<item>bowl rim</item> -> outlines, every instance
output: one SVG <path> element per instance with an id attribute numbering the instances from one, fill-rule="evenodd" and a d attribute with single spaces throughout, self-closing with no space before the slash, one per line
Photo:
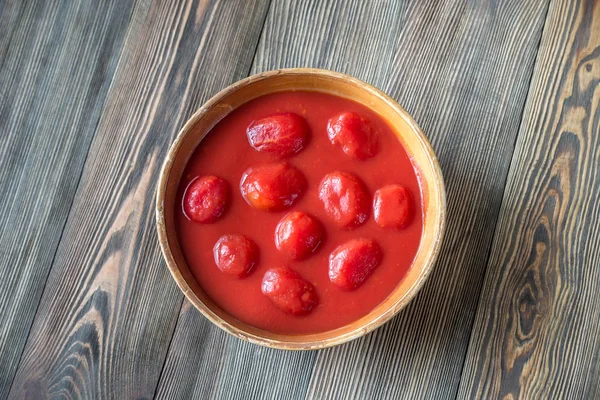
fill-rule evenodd
<path id="1" fill-rule="evenodd" d="M 409 113 L 392 98 L 384 92 L 369 84 L 352 76 L 331 70 L 312 68 L 285 68 L 258 73 L 237 81 L 218 92 L 196 110 L 179 131 L 168 152 L 160 172 L 156 195 L 155 209 L 156 213 L 156 224 L 160 248 L 171 275 L 186 298 L 211 322 L 231 335 L 252 343 L 272 348 L 288 350 L 312 350 L 330 347 L 342 344 L 362 336 L 376 329 L 386 323 L 408 304 L 417 294 L 431 273 L 440 252 L 446 226 L 446 195 L 445 186 L 439 162 L 431 145 L 420 127 Z M 334 78 L 354 85 L 380 98 L 409 124 L 426 154 L 434 174 L 439 210 L 439 223 L 437 234 L 433 239 L 423 266 L 417 278 L 401 297 L 380 315 L 364 325 L 343 334 L 315 341 L 288 341 L 264 337 L 232 325 L 223 319 L 208 307 L 191 289 L 178 267 L 170 246 L 167 232 L 164 208 L 170 174 L 177 155 L 187 134 L 206 113 L 228 96 L 253 82 L 272 78 L 281 75 L 309 75 Z M 301 339 L 306 335 L 290 335 Z M 224 115 L 231 113 L 232 109 Z"/>

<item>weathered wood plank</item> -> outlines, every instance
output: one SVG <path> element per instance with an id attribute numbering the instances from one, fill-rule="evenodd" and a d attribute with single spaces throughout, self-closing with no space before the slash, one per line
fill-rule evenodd
<path id="1" fill-rule="evenodd" d="M 140 1 L 136 6 L 119 66 L 97 129 L 83 173 L 11 392 L 14 398 L 149 398 L 153 396 L 183 298 L 164 265 L 157 243 L 154 222 L 154 193 L 160 165 L 175 134 L 194 110 L 217 90 L 246 75 L 250 67 L 267 9 L 267 2 L 191 1 Z"/>
<path id="2" fill-rule="evenodd" d="M 229 337 L 212 327 L 189 305 L 183 306 L 158 391 L 158 398 L 300 398 L 367 398 L 455 398 L 490 246 L 510 161 L 545 16 L 547 1 L 491 2 L 447 1 L 443 2 L 334 1 L 298 1 L 273 0 L 253 67 L 254 72 L 283 67 L 306 66 L 327 68 L 349 73 L 374 84 L 398 99 L 416 118 L 430 138 L 439 155 L 448 188 L 448 230 L 440 260 L 432 276 L 420 294 L 404 312 L 385 327 L 362 339 L 334 349 L 308 353 L 285 353 L 256 347 Z"/>
<path id="3" fill-rule="evenodd" d="M 9 0 L 0 2 L 0 70 L 6 58 L 6 53 L 13 34 L 21 21 L 22 13 L 24 11 L 26 4 L 24 1 L 16 0 Z"/>
<path id="4" fill-rule="evenodd" d="M 600 266 L 600 100 L 600 3 L 590 1 L 552 0 L 533 80 L 509 176 L 459 392 L 459 398 L 547 399 L 596 399 L 600 397 Z"/>
<path id="5" fill-rule="evenodd" d="M 201 316 L 189 302 L 185 300 L 157 392 L 157 399 L 171 398 L 186 399 L 210 399 L 214 398 L 233 399 L 264 399 L 291 400 L 303 398 L 307 390 L 311 370 L 316 352 L 288 352 L 269 349 L 247 343 L 234 338 L 215 327 L 206 319 Z"/>
<path id="6" fill-rule="evenodd" d="M 30 329 L 76 189 L 90 144 L 116 67 L 133 7 L 133 1 L 105 1 L 98 4 L 85 1 L 9 1 L 0 3 L 0 322 L 0 398 L 6 398 Z"/>

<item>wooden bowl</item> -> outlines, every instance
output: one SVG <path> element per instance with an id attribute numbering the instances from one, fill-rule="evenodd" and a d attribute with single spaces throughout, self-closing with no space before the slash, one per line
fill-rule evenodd
<path id="1" fill-rule="evenodd" d="M 184 126 L 170 149 L 162 169 L 157 192 L 156 213 L 159 242 L 168 267 L 176 282 L 189 301 L 214 324 L 237 337 L 257 344 L 280 349 L 305 350 L 324 348 L 340 344 L 364 335 L 386 322 L 402 309 L 416 294 L 431 271 L 439 251 L 444 231 L 446 206 L 443 179 L 437 159 L 427 139 L 410 115 L 391 98 L 377 89 L 359 80 L 343 74 L 320 69 L 285 69 L 258 74 L 234 83 L 216 95 L 200 108 Z M 253 99 L 270 93 L 291 90 L 318 91 L 352 99 L 374 110 L 386 120 L 396 133 L 412 160 L 420 183 L 423 202 L 423 231 L 420 246 L 412 266 L 405 277 L 387 299 L 364 317 L 346 326 L 322 333 L 290 335 L 277 334 L 258 329 L 241 322 L 224 312 L 205 294 L 192 275 L 182 254 L 174 225 L 174 217 L 177 189 L 185 167 L 193 152 L 204 137 L 219 121 L 236 108 Z"/>

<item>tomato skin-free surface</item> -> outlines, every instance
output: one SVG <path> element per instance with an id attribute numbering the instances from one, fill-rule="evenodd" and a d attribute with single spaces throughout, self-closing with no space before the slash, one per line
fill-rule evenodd
<path id="1" fill-rule="evenodd" d="M 321 222 L 315 218 L 305 213 L 298 211 L 287 213 L 278 224 L 276 228 L 274 238 L 277 249 L 286 254 L 293 260 L 301 260 L 306 258 L 316 251 L 324 239 L 324 231 Z"/>
<path id="2" fill-rule="evenodd" d="M 302 150 L 308 142 L 310 129 L 304 118 L 292 113 L 279 113 L 252 122 L 247 129 L 247 134 L 249 143 L 255 150 L 272 153 L 283 157 L 290 156 Z"/>
<path id="3" fill-rule="evenodd" d="M 366 118 L 358 113 L 354 112 L 344 112 L 333 117 L 328 121 L 327 130 L 331 143 L 338 146 L 347 156 L 362 160 L 375 156 L 378 151 L 378 133 Z"/>
<path id="4" fill-rule="evenodd" d="M 318 297 L 312 284 L 304 279 L 298 272 L 292 270 L 288 267 L 276 267 L 268 269 L 263 277 L 261 288 L 263 294 L 269 298 L 278 308 L 287 313 L 293 315 L 301 315 L 308 314 L 318 303 Z"/>
<path id="5" fill-rule="evenodd" d="M 349 290 L 354 290 L 360 286 L 370 275 L 377 267 L 381 263 L 383 255 L 380 246 L 373 239 L 360 238 L 351 240 L 339 246 L 330 254 L 329 263 L 329 277 L 331 282 L 342 289 Z"/>
<path id="6" fill-rule="evenodd" d="M 266 164 L 248 168 L 244 173 L 240 183 L 240 192 L 249 205 L 260 210 L 269 211 L 279 211 L 284 210 L 292 206 L 305 193 L 307 185 L 306 180 L 300 171 L 288 163 L 274 163 L 272 164 Z"/>
<path id="7" fill-rule="evenodd" d="M 328 216 L 339 226 L 344 229 L 353 229 L 365 223 L 369 216 L 371 204 L 370 197 L 366 188 L 359 178 L 353 174 L 345 172 L 337 171 L 328 174 L 323 178 L 319 186 L 319 197 Z"/>
<path id="8" fill-rule="evenodd" d="M 216 243 L 213 249 L 214 259 L 216 266 L 224 273 L 241 278 L 245 277 L 250 274 L 252 270 L 259 260 L 259 250 L 255 243 L 251 239 L 244 235 L 236 234 L 229 234 L 221 237 Z"/>
<path id="9" fill-rule="evenodd" d="M 393 185 L 388 185 L 377 190 L 374 195 L 373 206 L 373 212 L 374 218 L 378 225 L 384 228 L 395 228 L 399 229 L 410 225 L 413 217 L 414 209 L 412 196 L 409 190 L 401 185 L 395 184 Z"/>
<path id="10" fill-rule="evenodd" d="M 390 294 L 403 278 L 411 265 L 420 243 L 422 228 L 422 211 L 419 184 L 411 161 L 391 128 L 373 111 L 352 101 L 316 92 L 282 92 L 255 99 L 234 111 L 218 123 L 196 149 L 185 170 L 179 188 L 179 200 L 191 181 L 199 176 L 215 175 L 225 180 L 230 188 L 231 194 L 227 209 L 218 220 L 210 224 L 200 224 L 185 218 L 180 201 L 176 208 L 176 227 L 182 252 L 192 273 L 207 295 L 226 312 L 238 319 L 255 327 L 277 333 L 317 333 L 344 326 L 368 314 Z M 368 190 L 371 208 L 373 194 L 385 185 L 400 184 L 409 189 L 413 197 L 414 210 L 412 222 L 403 229 L 382 228 L 374 221 L 372 208 L 363 224 L 353 229 L 342 229 L 328 216 L 319 198 L 319 184 L 325 175 L 337 171 L 355 174 Z M 242 175 L 248 168 L 280 162 L 289 163 L 299 170 L 306 180 L 306 190 L 290 207 L 280 211 L 265 211 L 249 206 L 238 189 Z M 310 127 L 311 136 L 305 147 L 288 158 L 273 153 L 256 151 L 249 145 L 246 130 L 252 122 L 274 114 L 292 112 L 304 118 Z M 329 277 L 329 258 L 334 249 L 352 239 L 371 238 L 381 246 L 382 261 L 355 290 L 345 290 L 333 284 Z M 286 266 L 297 272 L 314 287 L 319 302 L 307 314 L 295 315 L 282 311 L 260 289 L 267 269 Z M 365 117 L 378 133 L 378 152 L 372 157 L 360 160 L 348 156 L 329 140 L 327 126 L 329 119 L 346 111 L 355 112 Z M 301 260 L 295 260 L 277 249 L 274 238 L 277 225 L 286 214 L 297 211 L 307 213 L 321 222 L 326 237 L 314 253 Z M 215 264 L 213 248 L 219 237 L 229 234 L 242 234 L 252 239 L 261 251 L 259 261 L 244 279 L 223 273 Z"/>
<path id="11" fill-rule="evenodd" d="M 228 184 L 222 179 L 215 176 L 202 176 L 192 181 L 188 186 L 186 190 L 183 202 L 183 208 L 187 217 L 192 220 L 199 223 L 212 223 L 218 220 L 225 211 L 229 201 L 230 195 Z"/>

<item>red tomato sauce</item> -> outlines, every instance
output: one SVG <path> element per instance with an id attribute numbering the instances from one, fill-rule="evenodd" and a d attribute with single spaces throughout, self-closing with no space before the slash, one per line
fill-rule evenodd
<path id="1" fill-rule="evenodd" d="M 366 315 L 390 295 L 407 273 L 419 247 L 422 231 L 422 210 L 420 189 L 414 168 L 406 152 L 388 124 L 376 113 L 353 101 L 318 92 L 289 91 L 268 95 L 253 100 L 232 112 L 216 125 L 198 147 L 188 163 L 179 187 L 176 223 L 181 248 L 194 277 L 209 297 L 227 313 L 248 324 L 271 332 L 289 334 L 318 333 L 344 326 Z M 365 223 L 353 230 L 344 230 L 334 223 L 326 213 L 319 198 L 319 183 L 325 175 L 334 171 L 352 172 L 363 181 L 369 193 L 371 204 L 375 192 L 384 185 L 401 184 L 410 191 L 414 200 L 414 216 L 411 223 L 403 229 L 381 228 L 374 220 L 372 207 Z M 291 208 L 281 211 L 263 211 L 249 206 L 240 193 L 240 180 L 246 169 L 281 160 L 288 162 L 303 173 L 308 183 L 306 192 Z M 272 153 L 255 151 L 249 144 L 245 130 L 253 121 L 286 111 L 305 117 L 310 127 L 310 137 L 304 149 L 283 159 Z M 357 238 L 373 239 L 380 245 L 383 255 L 381 263 L 357 289 L 348 292 L 332 283 L 328 275 L 330 253 L 341 244 Z M 288 266 L 313 285 L 319 298 L 318 304 L 306 315 L 292 315 L 281 310 L 261 291 L 261 282 L 268 268 Z M 295 261 L 275 247 L 275 232 L 278 222 L 290 211 L 305 212 L 317 218 L 325 230 L 325 240 L 310 257 Z M 215 223 L 203 224 L 189 220 L 183 212 L 182 203 L 185 189 L 196 177 L 215 175 L 228 183 L 231 195 L 229 205 L 221 217 Z M 350 157 L 329 141 L 327 130 L 328 120 L 339 113 L 357 112 L 379 132 L 379 150 L 375 156 L 361 160 Z M 256 242 L 260 252 L 259 260 L 247 276 L 242 278 L 222 272 L 214 262 L 213 247 L 220 237 L 228 234 L 242 234 Z"/>

